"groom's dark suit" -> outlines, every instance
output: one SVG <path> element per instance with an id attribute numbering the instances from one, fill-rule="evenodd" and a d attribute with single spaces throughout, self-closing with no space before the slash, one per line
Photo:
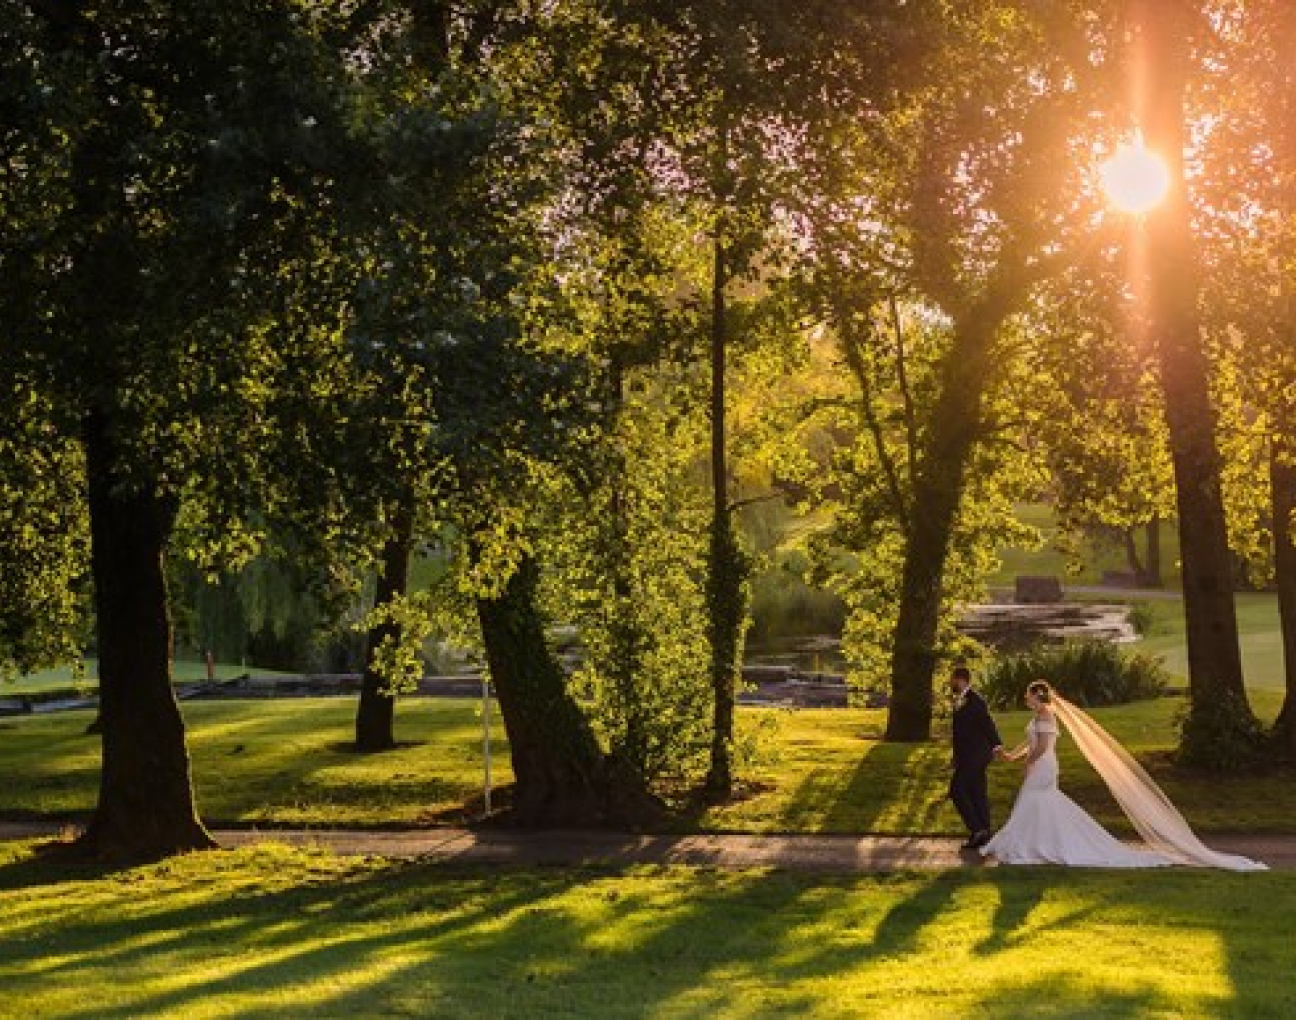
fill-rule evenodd
<path id="1" fill-rule="evenodd" d="M 969 831 L 974 837 L 983 833 L 988 834 L 991 828 L 986 769 L 994 759 L 994 751 L 1002 742 L 986 703 L 979 693 L 969 687 L 961 695 L 954 711 L 952 728 L 953 766 L 949 795 Z"/>

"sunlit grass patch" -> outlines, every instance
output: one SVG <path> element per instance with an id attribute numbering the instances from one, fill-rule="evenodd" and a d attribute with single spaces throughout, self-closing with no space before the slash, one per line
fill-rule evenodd
<path id="1" fill-rule="evenodd" d="M 13 844 L 0 851 L 0 1015 L 102 1018 L 106 1016 L 265 1017 L 314 1016 L 575 1017 L 1052 1015 L 1281 1016 L 1296 1012 L 1296 948 L 1286 934 L 1286 920 L 1296 908 L 1296 879 L 1287 874 L 1113 873 L 1032 869 L 831 879 L 767 871 L 726 872 L 641 866 L 627 870 L 515 871 L 349 859 L 280 847 L 189 855 L 158 865 L 105 875 L 73 871 Z"/>

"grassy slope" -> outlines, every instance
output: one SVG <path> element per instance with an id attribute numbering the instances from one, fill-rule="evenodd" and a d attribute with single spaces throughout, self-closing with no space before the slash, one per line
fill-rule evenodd
<path id="1" fill-rule="evenodd" d="M 1001 566 L 987 582 L 992 587 L 1011 588 L 1017 575 L 1035 575 L 1056 576 L 1071 584 L 1097 584 L 1106 570 L 1127 571 L 1128 566 L 1122 549 L 1111 543 L 1096 543 L 1084 536 L 1076 540 L 1079 572 L 1069 574 L 1066 556 L 1057 548 L 1058 529 L 1052 508 L 1045 504 L 1018 504 L 1016 513 L 1020 521 L 1037 529 L 1043 541 L 1038 549 L 1006 548 L 1000 550 Z M 1161 543 L 1163 571 L 1167 584 L 1177 585 L 1178 540 L 1175 526 L 1172 521 L 1161 527 Z M 1143 551 L 1145 538 L 1139 534 L 1139 549 Z"/>
<path id="2" fill-rule="evenodd" d="M 1002 565 L 988 583 L 992 588 L 1011 589 L 1015 577 L 1026 573 L 1061 577 L 1066 584 L 1096 584 L 1104 570 L 1127 570 L 1122 551 L 1112 546 L 1100 545 L 1081 539 L 1079 546 L 1083 568 L 1078 575 L 1067 575 L 1065 558 L 1053 545 L 1057 529 L 1051 508 L 1041 504 L 1022 504 L 1017 510 L 1022 521 L 1039 529 L 1044 539 L 1043 547 L 1033 550 L 1010 548 L 1001 550 Z M 1251 687 L 1281 689 L 1284 681 L 1276 595 L 1269 593 L 1240 593 L 1236 596 L 1241 648 L 1247 683 Z M 1182 603 L 1176 598 L 1157 599 L 1144 602 L 1155 618 L 1154 629 L 1136 647 L 1162 657 L 1171 673 L 1186 679 L 1187 662 Z M 1173 522 L 1162 526 L 1162 557 L 1169 585 L 1177 585 L 1175 566 L 1178 556 L 1177 536 Z M 1123 601 L 1123 592 L 1113 588 L 1110 599 Z"/>
<path id="3" fill-rule="evenodd" d="M 427 825 L 479 794 L 481 786 L 481 724 L 476 702 L 422 698 L 400 704 L 397 737 L 414 743 L 380 755 L 358 756 L 346 750 L 355 706 L 350 698 L 185 703 L 200 809 L 211 824 L 242 826 L 363 827 Z M 747 796 L 733 804 L 681 820 L 680 827 L 727 831 L 958 833 L 958 820 L 945 800 L 948 752 L 944 745 L 880 744 L 881 711 L 742 709 L 739 725 L 759 734 L 760 757 L 745 771 Z M 1166 759 L 1174 743 L 1178 698 L 1095 712 L 1095 715 L 1144 760 L 1192 822 L 1205 831 L 1296 832 L 1296 786 L 1289 775 L 1203 777 L 1172 768 Z M 98 742 L 82 734 L 87 713 L 0 719 L 0 818 L 61 818 L 81 816 L 93 806 L 97 786 Z M 1064 741 L 1063 779 L 1066 790 L 1104 821 L 1120 829 L 1120 815 L 1098 779 Z M 1015 764 L 991 771 L 996 816 L 1005 817 L 1021 775 Z M 495 782 L 508 783 L 507 752 L 495 717 Z M 1279 692 L 1255 691 L 1255 704 L 1267 720 L 1277 715 Z M 999 720 L 1005 739 L 1012 741 L 1024 728 L 1025 715 L 1004 713 Z"/>
<path id="4" fill-rule="evenodd" d="M 0 846 L 0 1016 L 77 1018 L 148 1016 L 291 1018 L 310 1016 L 569 1017 L 934 1016 L 1296 1016 L 1296 948 L 1286 923 L 1296 909 L 1296 881 L 1288 874 L 1105 873 L 1022 869 L 835 879 L 758 871 L 731 873 L 646 867 L 626 871 L 458 871 L 438 866 L 336 858 L 279 848 L 191 856 L 105 877 L 65 872 L 20 848 Z"/>
<path id="5" fill-rule="evenodd" d="M 1282 689 L 1284 685 L 1283 666 L 1276 595 L 1268 593 L 1240 593 L 1236 597 L 1240 641 L 1247 683 L 1252 687 Z M 1153 614 L 1154 622 L 1150 633 L 1134 647 L 1162 656 L 1169 670 L 1182 678 L 1187 676 L 1187 662 L 1182 603 L 1177 600 L 1157 600 L 1144 603 Z"/>

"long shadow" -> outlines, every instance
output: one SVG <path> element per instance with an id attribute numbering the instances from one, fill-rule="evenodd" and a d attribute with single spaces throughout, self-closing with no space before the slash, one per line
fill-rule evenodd
<path id="1" fill-rule="evenodd" d="M 958 885 L 937 873 L 923 878 L 917 894 L 897 900 L 884 915 L 874 931 L 873 944 L 889 953 L 908 954 L 915 949 L 924 931 L 937 921 L 941 913 L 949 907 L 950 895 Z"/>
<path id="2" fill-rule="evenodd" d="M 956 940 L 950 963 L 968 970 L 965 1002 L 1000 1016 L 1173 1014 L 1182 1004 L 1137 972 L 1086 979 L 1087 960 L 1048 958 L 1057 934 L 1090 923 L 1098 937 L 1156 940 L 1164 932 L 1173 951 L 1217 947 L 1233 986 L 1222 1000 L 1197 1000 L 1196 1013 L 1292 1016 L 1296 991 L 1275 991 L 1275 976 L 1292 972 L 1296 948 L 1272 937 L 1274 916 L 1296 914 L 1296 885 L 1284 876 L 1261 876 L 1272 914 L 1259 917 L 1220 909 L 1252 877 L 1184 872 L 1113 876 L 1054 869 L 1001 869 L 994 872 L 826 879 L 772 872 L 679 871 L 653 868 L 514 871 L 427 864 L 368 866 L 339 875 L 344 866 L 322 856 L 316 872 L 294 857 L 300 874 L 245 873 L 231 856 L 232 882 L 219 902 L 196 896 L 177 872 L 174 891 L 149 904 L 130 904 L 130 881 L 90 889 L 93 910 L 69 901 L 59 918 L 33 916 L 0 950 L 7 992 L 30 993 L 35 984 L 148 969 L 157 953 L 179 960 L 175 986 L 110 1004 L 89 1000 L 60 1014 L 73 1018 L 182 1014 L 197 1002 L 243 1016 L 357 1015 L 516 1016 L 573 1015 L 573 1002 L 598 1002 L 600 1016 L 718 1015 L 730 1012 L 736 986 L 750 994 L 748 1012 L 884 1013 L 908 959 L 941 959 L 946 941 Z M 825 996 L 847 974 L 862 998 L 837 1010 Z M 228 955 L 218 973 L 188 972 L 183 963 L 208 951 Z M 0 871 L 0 887 L 40 875 L 22 862 Z M 1211 896 L 1200 895 L 1202 881 L 1223 883 Z M 1022 972 L 992 966 L 1007 954 Z M 286 987 L 300 995 L 272 997 Z M 921 979 L 908 990 L 924 995 Z"/>
<path id="3" fill-rule="evenodd" d="M 106 877 L 121 869 L 72 852 L 70 844 L 62 840 L 37 838 L 31 841 L 32 854 L 0 864 L 0 892 L 59 885 L 70 882 L 92 881 Z"/>
<path id="4" fill-rule="evenodd" d="M 878 904 L 858 899 L 859 884 L 849 880 L 817 882 L 778 873 L 698 873 L 681 885 L 618 892 L 621 876 L 606 872 L 460 873 L 431 867 L 378 874 L 342 886 L 242 898 L 218 931 L 220 939 L 246 940 L 248 953 L 232 971 L 110 1009 L 88 1005 L 79 1016 L 170 1015 L 195 1001 L 305 983 L 316 992 L 304 1002 L 268 1003 L 246 1010 L 248 1016 L 288 1017 L 319 1009 L 329 1015 L 386 1013 L 411 995 L 405 1006 L 454 1016 L 454 1006 L 481 995 L 479 984 L 488 979 L 505 992 L 481 1003 L 506 1015 L 560 1014 L 575 990 L 602 989 L 612 997 L 626 968 L 651 974 L 646 1000 L 618 1004 L 611 998 L 607 1015 L 638 1015 L 658 1009 L 695 1016 L 723 1013 L 732 993 L 731 983 L 770 989 L 777 1012 L 823 1010 L 823 983 L 843 974 L 890 967 L 943 933 L 956 896 L 985 897 L 987 925 L 1021 926 L 1013 917 L 1061 876 L 1006 875 L 989 884 L 964 875 L 881 881 L 879 892 L 901 893 L 900 901 L 878 919 Z M 1162 994 L 1131 977 L 1129 988 L 1103 988 L 1102 1001 L 1094 1002 L 1094 984 L 1057 976 L 1059 961 L 1039 960 L 1055 975 L 1046 981 L 1030 974 L 986 990 L 984 1006 L 1002 1016 L 1037 1013 L 1135 1015 L 1167 1010 Z M 212 934 L 214 920 L 182 909 L 158 917 L 173 930 Z M 602 888 L 618 898 L 595 915 L 571 907 L 572 891 Z M 421 891 L 429 900 L 415 920 L 395 930 L 365 926 L 413 905 Z M 1015 906 L 990 918 L 989 895 L 1009 887 Z M 326 907 L 331 925 L 283 922 Z M 494 879 L 513 884 L 507 893 L 472 902 Z M 113 936 L 112 925 L 85 933 L 85 946 Z M 1084 913 L 1064 913 L 1049 923 L 1060 928 L 1083 921 Z M 869 988 L 881 1006 L 890 990 L 882 978 Z M 148 945 L 109 962 L 114 968 L 129 965 L 130 953 L 157 951 Z M 609 928 L 622 928 L 618 941 L 600 942 Z M 1001 950 L 982 945 L 974 955 L 991 958 Z M 1028 938 L 1042 938 L 1046 927 L 1034 926 Z M 976 961 L 964 963 L 975 982 Z"/>
<path id="5" fill-rule="evenodd" d="M 940 821 L 948 770 L 943 748 L 919 744 L 892 744 L 877 742 L 868 746 L 848 774 L 836 769 L 813 770 L 795 789 L 783 811 L 781 829 L 804 830 L 809 819 L 828 831 L 853 832 L 935 831 L 943 827 Z"/>
<path id="6" fill-rule="evenodd" d="M 975 947 L 977 953 L 992 953 L 1001 951 L 1019 942 L 1026 937 L 1026 922 L 1041 900 L 1041 889 L 1033 883 L 1021 883 L 1004 881 L 997 885 L 999 900 L 987 934 Z"/>
<path id="7" fill-rule="evenodd" d="M 303 978 L 328 981 L 364 965 L 365 951 L 372 950 L 380 956 L 400 948 L 409 938 L 432 939 L 457 930 L 485 925 L 494 914 L 507 914 L 570 888 L 570 876 L 536 874 L 510 892 L 501 894 L 488 875 L 447 872 L 455 881 L 448 890 L 429 885 L 427 868 L 393 864 L 361 875 L 270 891 L 243 890 L 215 905 L 207 901 L 140 911 L 104 920 L 91 915 L 69 923 L 55 948 L 47 938 L 20 937 L 6 944 L 2 955 L 7 971 L 39 980 L 69 971 L 69 958 L 105 974 L 129 974 L 161 952 L 192 944 L 236 957 L 220 977 L 196 979 L 168 992 L 136 998 L 117 1007 L 86 997 L 84 1007 L 65 1011 L 59 1015 L 92 1017 L 183 1015 L 185 1005 L 210 996 L 301 982 Z M 427 921 L 377 936 L 351 937 L 346 929 L 411 913 L 427 916 Z M 54 920 L 47 915 L 33 918 L 28 929 L 46 933 Z M 300 1015 L 300 1003 L 283 1008 L 286 1015 Z M 340 930 L 336 938 L 327 934 L 331 924 Z"/>

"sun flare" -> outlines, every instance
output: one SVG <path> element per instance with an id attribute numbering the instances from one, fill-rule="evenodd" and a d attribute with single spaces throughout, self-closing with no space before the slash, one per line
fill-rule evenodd
<path id="1" fill-rule="evenodd" d="M 1141 134 L 1136 134 L 1132 142 L 1119 144 L 1114 155 L 1098 167 L 1104 191 L 1113 205 L 1125 212 L 1140 214 L 1149 211 L 1164 198 L 1169 188 L 1170 176 L 1166 163 L 1158 154 L 1145 147 Z"/>

